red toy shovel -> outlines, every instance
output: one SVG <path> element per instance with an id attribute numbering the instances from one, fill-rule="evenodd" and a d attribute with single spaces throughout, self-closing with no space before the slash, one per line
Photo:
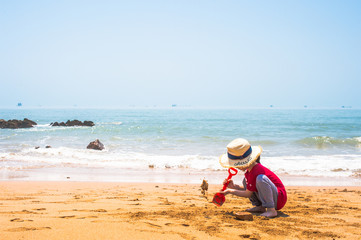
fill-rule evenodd
<path id="1" fill-rule="evenodd" d="M 212 202 L 219 207 L 222 206 L 225 201 L 225 195 L 221 193 L 216 193 L 213 198 L 213 200 Z M 238 173 L 238 170 L 234 168 L 229 168 L 228 172 L 229 174 L 227 181 L 224 185 L 221 191 L 224 191 L 227 187 L 229 183 L 229 181 L 232 177 Z M 233 170 L 233 174 L 232 172 Z"/>

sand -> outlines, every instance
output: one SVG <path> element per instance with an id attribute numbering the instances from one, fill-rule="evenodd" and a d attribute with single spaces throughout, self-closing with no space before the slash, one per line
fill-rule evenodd
<path id="1" fill-rule="evenodd" d="M 208 193 L 202 195 L 200 185 L 182 184 L 131 183 L 57 182 L 13 182 L 5 181 L 0 183 L 0 239 L 35 239 L 39 240 L 58 239 L 153 239 L 286 239 L 361 239 L 361 187 L 287 187 L 289 198 L 288 202 L 276 218 L 268 219 L 255 214 L 252 221 L 245 221 L 237 220 L 233 213 L 243 211 L 251 206 L 247 199 L 238 198 L 233 196 L 226 196 L 226 201 L 221 208 L 211 203 L 214 194 L 222 185 L 210 185 Z"/>

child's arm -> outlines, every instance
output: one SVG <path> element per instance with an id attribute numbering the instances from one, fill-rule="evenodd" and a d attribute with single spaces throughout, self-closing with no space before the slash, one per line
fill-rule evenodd
<path id="1" fill-rule="evenodd" d="M 230 194 L 235 195 L 240 197 L 249 198 L 250 198 L 253 192 L 248 190 L 243 191 L 245 190 L 229 189 L 229 188 L 224 191 L 219 192 L 225 195 Z"/>
<path id="2" fill-rule="evenodd" d="M 234 189 L 237 190 L 245 191 L 246 189 L 243 187 L 242 187 L 239 185 L 234 184 Z"/>

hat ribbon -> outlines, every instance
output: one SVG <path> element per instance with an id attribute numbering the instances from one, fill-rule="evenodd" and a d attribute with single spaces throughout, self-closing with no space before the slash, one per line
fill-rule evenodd
<path id="1" fill-rule="evenodd" d="M 228 157 L 228 158 L 234 160 L 243 159 L 247 157 L 252 153 L 252 150 L 251 145 L 248 150 L 242 155 L 241 156 L 237 156 L 233 155 L 228 152 L 227 151 Z"/>

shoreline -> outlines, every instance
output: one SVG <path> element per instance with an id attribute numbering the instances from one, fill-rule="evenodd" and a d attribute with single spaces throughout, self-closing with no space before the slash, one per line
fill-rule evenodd
<path id="1" fill-rule="evenodd" d="M 46 181 L 53 182 L 62 181 L 67 182 L 71 181 L 80 182 L 105 182 L 128 183 L 161 183 L 184 184 L 201 184 L 204 178 L 210 184 L 220 184 L 228 175 L 227 170 L 212 171 L 208 170 L 173 169 L 110 169 L 88 168 L 64 168 L 31 169 L 16 171 L 0 171 L 0 181 Z M 328 177 L 300 176 L 284 174 L 278 174 L 285 186 L 361 186 L 361 178 L 357 177 Z M 244 174 L 240 171 L 234 178 L 235 181 L 241 182 Z"/>
<path id="2" fill-rule="evenodd" d="M 252 207 L 248 199 L 226 195 L 226 201 L 222 207 L 218 207 L 211 203 L 213 196 L 222 185 L 210 185 L 207 195 L 201 195 L 200 184 L 140 183 L 85 182 L 17 181 L 0 181 L 0 238 L 12 240 L 19 239 L 35 239 L 39 240 L 52 239 L 56 240 L 73 239 L 182 239 L 331 239 L 359 239 L 361 201 L 361 187 L 350 187 L 286 186 L 288 197 L 288 201 L 286 205 L 278 214 L 276 218 L 269 219 L 253 214 L 253 221 L 240 221 L 235 218 L 234 213 Z"/>

